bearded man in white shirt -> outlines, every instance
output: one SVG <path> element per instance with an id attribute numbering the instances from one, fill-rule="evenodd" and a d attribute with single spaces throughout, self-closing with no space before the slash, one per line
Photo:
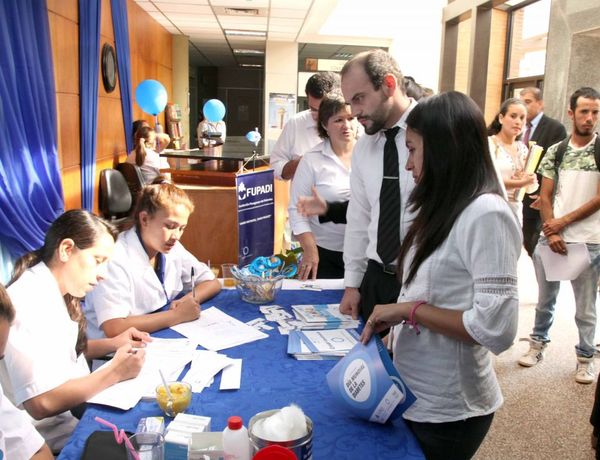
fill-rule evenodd
<path id="1" fill-rule="evenodd" d="M 360 53 L 346 63 L 341 72 L 343 96 L 351 106 L 352 113 L 364 127 L 366 135 L 358 140 L 353 152 L 350 185 L 351 196 L 347 213 L 347 224 L 344 243 L 345 291 L 340 304 L 340 311 L 357 318 L 359 313 L 365 321 L 370 315 L 375 305 L 397 302 L 400 288 L 396 273 L 396 262 L 400 245 L 410 222 L 410 214 L 405 205 L 414 187 L 413 177 L 405 168 L 408 152 L 405 144 L 406 118 L 417 103 L 405 94 L 402 74 L 396 61 L 385 51 L 378 49 Z"/>
<path id="2" fill-rule="evenodd" d="M 308 79 L 305 88 L 309 109 L 298 113 L 287 121 L 270 155 L 270 165 L 274 170 L 275 179 L 292 180 L 300 160 L 305 153 L 311 150 L 322 141 L 318 134 L 316 122 L 321 101 L 325 95 L 339 89 L 340 83 L 340 76 L 333 72 L 320 72 L 313 75 Z"/>

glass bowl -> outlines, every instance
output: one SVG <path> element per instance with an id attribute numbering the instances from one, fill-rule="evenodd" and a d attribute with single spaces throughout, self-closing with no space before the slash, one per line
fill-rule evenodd
<path id="1" fill-rule="evenodd" d="M 167 416 L 172 417 L 181 412 L 185 411 L 190 404 L 192 396 L 191 385 L 185 382 L 172 381 L 167 383 L 173 398 L 172 406 L 169 404 L 169 400 L 167 393 L 163 384 L 158 385 L 156 388 L 156 399 L 159 406 Z"/>
<path id="2" fill-rule="evenodd" d="M 236 279 L 236 288 L 241 299 L 246 302 L 256 304 L 266 304 L 274 301 L 283 284 L 283 278 L 280 277 L 272 279 L 249 279 L 251 280 Z"/>

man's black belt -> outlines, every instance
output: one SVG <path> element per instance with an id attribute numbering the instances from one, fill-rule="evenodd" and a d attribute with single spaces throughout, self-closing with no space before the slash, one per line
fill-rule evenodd
<path id="1" fill-rule="evenodd" d="M 371 265 L 378 267 L 378 269 L 389 275 L 396 275 L 397 271 L 397 266 L 393 264 L 384 264 L 379 262 L 372 259 L 369 259 L 368 263 Z"/>

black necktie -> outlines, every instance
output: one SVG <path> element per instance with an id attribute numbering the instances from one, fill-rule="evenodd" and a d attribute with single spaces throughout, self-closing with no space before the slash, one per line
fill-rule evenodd
<path id="1" fill-rule="evenodd" d="M 385 265 L 395 262 L 399 252 L 400 244 L 400 194 L 398 152 L 395 139 L 400 127 L 394 127 L 385 131 L 386 141 L 384 148 L 383 177 L 379 199 L 380 208 L 378 228 L 377 253 Z"/>

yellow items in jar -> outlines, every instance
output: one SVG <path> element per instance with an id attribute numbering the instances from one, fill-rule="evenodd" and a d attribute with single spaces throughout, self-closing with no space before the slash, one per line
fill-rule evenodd
<path id="1" fill-rule="evenodd" d="M 182 382 L 170 382 L 168 384 L 172 397 L 172 404 L 170 404 L 169 398 L 165 389 L 164 385 L 159 385 L 156 389 L 156 398 L 159 406 L 167 416 L 172 417 L 179 413 L 184 411 L 190 405 L 192 393 L 190 384 Z"/>

